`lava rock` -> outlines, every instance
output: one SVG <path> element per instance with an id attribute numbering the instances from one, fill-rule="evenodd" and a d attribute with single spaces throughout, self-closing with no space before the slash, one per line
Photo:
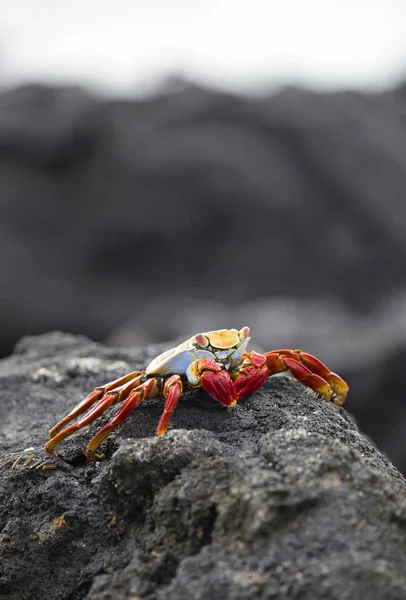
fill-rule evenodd
<path id="1" fill-rule="evenodd" d="M 157 340 L 163 335 L 172 340 L 179 335 L 179 342 L 200 331 L 209 331 L 214 329 L 250 326 L 252 334 L 252 347 L 258 351 L 264 352 L 280 348 L 300 348 L 318 357 L 334 371 L 340 373 L 350 386 L 351 391 L 350 408 L 360 426 L 389 457 L 400 471 L 406 474 L 406 438 L 403 434 L 406 426 L 406 407 L 402 392 L 406 385 L 405 357 L 406 351 L 406 294 L 404 289 L 390 294 L 369 313 L 362 315 L 349 309 L 337 299 L 311 300 L 288 298 L 262 298 L 236 306 L 228 306 L 208 299 L 194 300 L 190 298 L 177 296 L 154 299 L 130 321 L 119 328 L 107 340 L 113 345 L 134 345 Z M 165 309 L 169 310 L 169 318 Z"/>
<path id="2" fill-rule="evenodd" d="M 405 351 L 406 208 L 403 199 L 406 186 L 406 151 L 405 86 L 388 93 L 318 93 L 291 88 L 263 98 L 238 97 L 178 81 L 151 98 L 116 100 L 97 97 L 80 88 L 30 85 L 0 93 L 0 357 L 8 354 L 21 336 L 61 329 L 90 336 L 97 340 L 130 338 L 126 323 L 132 321 L 138 344 L 162 342 L 197 331 L 211 313 L 218 327 L 250 325 L 256 342 L 266 348 L 301 346 L 347 376 L 358 398 L 353 409 L 362 429 L 406 472 L 406 444 L 401 428 L 406 419 L 405 404 L 399 401 L 406 381 L 401 356 Z M 383 304 L 403 295 L 403 300 L 384 313 Z"/>
<path id="3" fill-rule="evenodd" d="M 36 469 L 37 461 L 46 458 L 41 449 L 48 429 L 95 386 L 145 365 L 163 346 L 123 350 L 100 346 L 81 337 L 56 333 L 22 340 L 12 357 L 0 361 L 1 416 L 0 461 L 0 597 L 9 600 L 37 600 L 44 598 L 97 600 L 139 598 L 144 600 L 185 599 L 213 600 L 261 598 L 341 600 L 355 598 L 402 600 L 406 595 L 406 481 L 391 464 L 359 431 L 348 412 L 311 397 L 302 385 L 285 376 L 274 376 L 256 393 L 228 410 L 201 392 L 183 395 L 173 416 L 171 429 L 164 437 L 153 437 L 163 404 L 158 398 L 141 404 L 105 444 L 106 461 L 87 463 L 82 452 L 87 440 L 111 417 L 114 409 L 58 447 L 58 457 L 47 459 L 48 470 Z"/>

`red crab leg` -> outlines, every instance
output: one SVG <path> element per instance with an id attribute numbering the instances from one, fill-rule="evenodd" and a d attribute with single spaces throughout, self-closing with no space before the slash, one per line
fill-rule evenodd
<path id="1" fill-rule="evenodd" d="M 137 379 L 137 380 L 142 373 L 141 371 L 137 371 L 128 374 L 116 380 L 96 388 L 67 415 L 52 428 L 49 432 L 49 437 L 52 438 L 58 434 L 65 426 L 68 423 L 78 416 L 85 412 L 96 402 L 102 399 L 106 392 L 114 390 L 120 386 L 120 387 L 127 383 Z M 122 390 L 120 399 L 124 398 Z"/>
<path id="2" fill-rule="evenodd" d="M 104 454 L 97 454 L 96 451 L 100 445 L 111 433 L 117 426 L 127 418 L 135 407 L 146 399 L 151 398 L 160 393 L 161 387 L 155 377 L 146 381 L 133 390 L 113 419 L 102 428 L 90 441 L 86 446 L 85 453 L 88 460 L 104 459 Z"/>
<path id="3" fill-rule="evenodd" d="M 349 389 L 345 381 L 336 374 L 330 371 L 327 366 L 315 357 L 310 354 L 297 350 L 282 349 L 273 351 L 265 354 L 266 360 L 270 375 L 288 370 L 303 384 L 324 396 L 328 402 L 331 398 L 337 406 L 341 406 L 344 402 Z"/>
<path id="4" fill-rule="evenodd" d="M 55 454 L 54 448 L 67 437 L 74 433 L 76 431 L 90 424 L 113 405 L 125 399 L 130 393 L 132 389 L 137 388 L 141 379 L 141 375 L 129 381 L 128 383 L 118 387 L 104 394 L 94 407 L 77 422 L 67 427 L 52 437 L 45 445 L 45 451 L 51 455 Z"/>
<path id="5" fill-rule="evenodd" d="M 333 390 L 333 400 L 335 405 L 341 406 L 345 400 L 349 390 L 349 386 L 340 376 L 333 372 L 323 363 L 318 359 L 312 355 L 298 350 L 296 350 L 301 362 L 309 368 L 314 373 L 325 379 Z"/>
<path id="6" fill-rule="evenodd" d="M 165 434 L 172 414 L 176 407 L 180 396 L 183 390 L 183 385 L 179 375 L 174 375 L 165 383 L 164 390 L 164 396 L 166 399 L 165 406 L 156 431 L 156 435 L 159 436 Z"/>

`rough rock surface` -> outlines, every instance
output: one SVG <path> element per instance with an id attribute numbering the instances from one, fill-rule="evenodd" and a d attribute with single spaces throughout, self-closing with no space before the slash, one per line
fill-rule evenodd
<path id="1" fill-rule="evenodd" d="M 252 333 L 252 343 L 258 351 L 266 351 L 279 348 L 301 348 L 315 355 L 346 379 L 352 389 L 351 410 L 359 425 L 389 457 L 400 471 L 406 474 L 406 437 L 403 433 L 406 426 L 406 407 L 402 391 L 406 386 L 405 356 L 406 352 L 406 292 L 405 288 L 388 296 L 368 314 L 362 315 L 345 307 L 338 299 L 318 300 L 263 298 L 237 306 L 229 306 L 207 299 L 195 300 L 188 298 L 166 296 L 152 300 L 147 307 L 139 311 L 135 319 L 125 324 L 108 338 L 112 345 L 138 345 L 151 339 L 157 342 L 162 334 L 168 339 L 185 339 L 197 331 L 208 331 L 216 328 L 250 326 Z M 172 308 L 167 315 L 168 306 Z"/>
<path id="2" fill-rule="evenodd" d="M 353 410 L 361 426 L 406 474 L 406 442 L 399 424 L 406 422 L 406 404 L 398 401 L 406 384 L 406 374 L 400 354 L 406 353 L 404 274 L 406 270 L 406 148 L 405 87 L 384 94 L 318 93 L 292 88 L 265 98 L 241 98 L 179 82 L 153 98 L 120 101 L 97 98 L 78 88 L 54 88 L 40 85 L 26 86 L 0 94 L 0 356 L 8 354 L 20 336 L 60 329 L 85 334 L 100 340 L 135 319 L 139 343 L 168 340 L 183 334 L 185 297 L 190 300 L 189 322 L 195 327 L 211 304 L 219 327 L 250 325 L 257 340 L 267 348 L 291 344 L 297 348 L 306 339 L 306 350 L 316 353 L 338 371 L 351 358 L 346 373 L 358 395 Z M 378 311 L 383 301 L 398 294 L 403 287 L 403 302 L 391 307 L 390 319 Z M 250 317 L 244 322 L 227 322 L 230 315 Z M 272 312 L 271 302 L 279 302 L 284 314 Z M 380 405 L 380 389 L 384 389 L 385 403 Z"/>
<path id="3" fill-rule="evenodd" d="M 45 597 L 57 600 L 126 600 L 130 599 L 154 600 L 295 599 L 350 600 L 357 598 L 400 600 L 406 598 L 406 481 L 380 452 L 360 433 L 348 412 L 310 397 L 299 384 L 284 376 L 272 377 L 261 390 L 229 411 L 203 394 L 187 395 L 180 402 L 172 420 L 173 430 L 161 438 L 152 437 L 163 405 L 156 399 L 138 407 L 113 438 L 106 442 L 106 461 L 86 464 L 82 452 L 86 441 L 107 417 L 60 445 L 60 456 L 50 460 L 58 469 L 43 471 L 20 464 L 10 468 L 23 449 L 40 459 L 47 429 L 94 386 L 143 365 L 162 348 L 119 350 L 91 343 L 85 338 L 59 334 L 50 334 L 20 341 L 13 356 L 0 362 L 1 422 L 0 455 L 0 597 L 9 600 L 37 600 Z"/>

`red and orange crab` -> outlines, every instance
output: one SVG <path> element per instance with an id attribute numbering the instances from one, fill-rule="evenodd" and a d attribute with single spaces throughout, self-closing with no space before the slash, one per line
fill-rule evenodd
<path id="1" fill-rule="evenodd" d="M 55 454 L 54 448 L 68 436 L 91 423 L 113 405 L 124 402 L 114 418 L 101 429 L 88 443 L 85 453 L 89 460 L 104 458 L 96 452 L 100 445 L 121 422 L 126 419 L 136 406 L 147 399 L 162 395 L 165 399 L 164 409 L 155 434 L 160 436 L 166 432 L 171 416 L 182 392 L 202 388 L 213 398 L 228 407 L 234 406 L 239 399 L 251 394 L 260 388 L 269 376 L 285 371 L 290 371 L 296 379 L 325 399 L 339 406 L 344 403 L 349 388 L 345 381 L 312 355 L 298 350 L 274 350 L 263 355 L 253 351 L 247 353 L 247 346 L 250 339 L 250 331 L 247 326 L 239 331 L 235 329 L 226 329 L 200 333 L 155 358 L 144 370 L 132 372 L 114 381 L 96 388 L 65 417 L 50 430 L 45 449 L 48 454 Z M 74 424 L 66 427 L 69 422 L 86 412 L 84 416 Z"/>

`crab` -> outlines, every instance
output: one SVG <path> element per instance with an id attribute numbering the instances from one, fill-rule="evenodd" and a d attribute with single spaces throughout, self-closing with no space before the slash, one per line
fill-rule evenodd
<path id="1" fill-rule="evenodd" d="M 47 454 L 54 455 L 56 446 L 70 435 L 91 423 L 112 406 L 123 403 L 114 417 L 87 444 L 85 454 L 88 460 L 99 460 L 105 456 L 97 452 L 100 445 L 120 423 L 126 419 L 137 405 L 146 400 L 158 396 L 163 396 L 165 400 L 164 408 L 155 434 L 159 436 L 166 433 L 172 414 L 183 392 L 202 388 L 213 398 L 227 407 L 232 407 L 242 398 L 252 394 L 263 386 L 268 377 L 287 370 L 300 382 L 312 390 L 317 396 L 340 406 L 344 403 L 349 389 L 345 381 L 312 355 L 300 350 L 280 349 L 261 354 L 254 351 L 247 352 L 247 346 L 250 340 L 250 329 L 244 326 L 241 330 L 225 329 L 196 334 L 181 344 L 157 356 L 144 370 L 131 372 L 116 380 L 96 388 L 66 416 L 49 431 L 50 438 L 45 447 Z M 83 417 L 68 426 L 70 422 L 84 413 Z"/>

